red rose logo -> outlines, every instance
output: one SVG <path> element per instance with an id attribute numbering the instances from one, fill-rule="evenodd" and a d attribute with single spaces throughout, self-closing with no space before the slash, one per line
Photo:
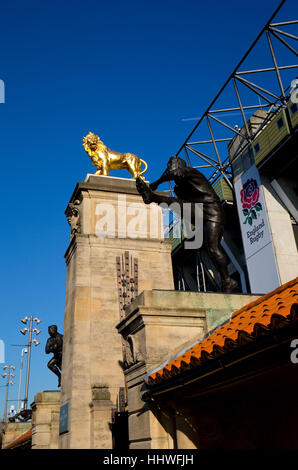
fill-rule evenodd
<path id="1" fill-rule="evenodd" d="M 259 188 L 255 179 L 248 179 L 245 184 L 244 184 L 240 194 L 241 194 L 241 200 L 243 208 L 245 208 L 249 209 L 257 203 L 259 198 Z"/>
<path id="2" fill-rule="evenodd" d="M 241 197 L 241 201 L 243 209 L 243 213 L 246 218 L 243 224 L 249 223 L 249 225 L 253 225 L 252 224 L 253 219 L 257 219 L 257 212 L 262 210 L 262 206 L 260 202 L 258 202 L 259 196 L 259 188 L 255 179 L 248 179 L 244 184 L 242 189 L 240 193 Z"/>

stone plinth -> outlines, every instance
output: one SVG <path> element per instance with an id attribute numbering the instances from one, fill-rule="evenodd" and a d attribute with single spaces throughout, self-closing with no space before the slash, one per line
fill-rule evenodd
<path id="1" fill-rule="evenodd" d="M 45 391 L 35 394 L 34 401 L 31 405 L 32 411 L 32 449 L 58 449 L 59 431 L 60 398 L 60 391 Z"/>
<path id="2" fill-rule="evenodd" d="M 121 339 L 115 327 L 120 320 L 116 266 L 116 256 L 122 256 L 126 250 L 133 258 L 138 258 L 139 280 L 139 291 L 156 288 L 173 289 L 173 280 L 171 258 L 171 244 L 163 240 L 161 228 L 161 209 L 156 205 L 145 206 L 135 187 L 135 181 L 126 179 L 89 175 L 84 183 L 78 183 L 70 202 L 80 209 L 79 220 L 71 221 L 73 237 L 65 255 L 67 267 L 67 278 L 65 306 L 61 401 L 61 406 L 69 402 L 69 430 L 60 436 L 60 448 L 92 448 L 95 442 L 90 429 L 98 429 L 93 416 L 100 416 L 89 405 L 92 401 L 92 387 L 96 384 L 104 384 L 109 388 L 111 407 L 115 406 L 120 387 L 124 387 L 124 376 L 119 361 L 123 360 Z M 112 442 L 110 436 L 103 436 L 102 445 L 106 449 L 106 442 Z M 101 447 L 97 438 L 96 448 Z M 105 432 L 110 433 L 105 426 Z"/>
<path id="3" fill-rule="evenodd" d="M 213 328 L 230 318 L 231 314 L 258 297 L 250 295 L 222 294 L 154 290 L 143 292 L 131 305 L 126 308 L 126 317 L 116 327 L 125 340 L 129 337 L 134 339 L 130 343 L 133 350 L 131 355 L 136 358 L 135 363 L 125 371 L 128 390 L 129 431 L 130 449 L 172 449 L 177 442 L 186 444 L 187 438 L 182 436 L 183 432 L 183 426 L 175 424 L 177 418 L 166 404 L 159 410 L 151 411 L 150 403 L 144 403 L 141 398 L 145 389 L 144 378 L 146 374 L 161 366 L 164 362 L 181 354 L 183 349 L 189 348 L 191 344 L 195 343 Z M 189 442 L 189 448 L 193 448 Z"/>

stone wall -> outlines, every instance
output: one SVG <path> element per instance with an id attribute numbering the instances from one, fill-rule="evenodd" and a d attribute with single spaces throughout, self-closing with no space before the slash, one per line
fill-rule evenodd
<path id="1" fill-rule="evenodd" d="M 31 422 L 26 422 L 24 423 L 7 423 L 5 427 L 5 431 L 2 437 L 2 448 L 5 448 L 7 445 L 23 435 L 25 433 L 30 430 L 32 426 Z"/>
<path id="2" fill-rule="evenodd" d="M 45 391 L 35 394 L 34 401 L 31 405 L 32 411 L 32 449 L 58 449 L 59 433 L 60 398 L 60 391 Z"/>

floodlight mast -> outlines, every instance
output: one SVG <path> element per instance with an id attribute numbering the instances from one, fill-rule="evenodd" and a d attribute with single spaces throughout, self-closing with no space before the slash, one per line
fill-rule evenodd
<path id="1" fill-rule="evenodd" d="M 23 410 L 27 410 L 28 404 L 28 395 L 29 385 L 30 367 L 31 353 L 31 349 L 32 343 L 36 346 L 41 343 L 35 339 L 32 340 L 32 335 L 33 331 L 36 335 L 40 333 L 41 332 L 37 328 L 33 328 L 33 323 L 34 321 L 37 325 L 42 321 L 37 318 L 38 317 L 33 317 L 31 314 L 30 317 L 25 316 L 27 317 L 20 321 L 26 325 L 29 320 L 29 328 L 25 328 L 19 331 L 24 335 L 28 332 L 29 332 L 29 339 L 27 347 L 28 352 L 27 365 L 26 381 L 25 390 L 25 394 Z"/>
<path id="2" fill-rule="evenodd" d="M 7 366 L 3 366 L 2 368 L 3 370 L 7 370 L 7 372 L 3 374 L 2 375 L 3 378 L 7 377 L 6 384 L 6 394 L 5 403 L 4 414 L 3 419 L 6 424 L 7 421 L 7 409 L 8 397 L 9 385 L 13 385 L 15 383 L 10 379 L 16 376 L 10 371 L 15 370 L 15 366 L 9 365 Z"/>
<path id="3" fill-rule="evenodd" d="M 32 317 L 31 315 L 30 320 L 29 334 L 28 351 L 27 366 L 26 383 L 25 392 L 24 407 L 25 411 L 27 409 L 28 397 L 29 380 L 30 370 L 31 349 L 32 337 Z"/>
<path id="4" fill-rule="evenodd" d="M 20 399 L 21 387 L 22 379 L 23 361 L 23 355 L 28 353 L 28 350 L 26 348 L 22 348 L 21 355 L 20 371 L 19 378 L 19 382 L 18 399 L 17 410 L 19 413 L 20 409 Z"/>

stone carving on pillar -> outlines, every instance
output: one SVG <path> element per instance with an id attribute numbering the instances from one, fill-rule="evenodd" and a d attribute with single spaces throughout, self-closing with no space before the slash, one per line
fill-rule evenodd
<path id="1" fill-rule="evenodd" d="M 176 202 L 180 209 L 178 215 L 183 214 L 183 204 L 188 202 L 192 204 L 191 211 L 191 218 L 190 222 L 195 226 L 195 212 L 194 205 L 201 202 L 203 206 L 204 232 L 206 236 L 210 257 L 214 263 L 221 277 L 222 291 L 229 293 L 237 289 L 238 285 L 236 281 L 229 276 L 227 267 L 229 262 L 221 246 L 221 240 L 223 235 L 225 220 L 224 212 L 219 198 L 215 192 L 212 186 L 202 173 L 191 167 L 187 167 L 185 161 L 178 157 L 174 156 L 169 159 L 166 170 L 159 179 L 148 186 L 143 180 L 137 178 L 136 183 L 137 189 L 142 197 L 145 204 L 149 204 L 153 202 L 159 204 L 165 203 L 172 206 L 174 212 Z M 176 183 L 174 190 L 178 198 L 160 195 L 154 192 L 161 183 L 172 180 Z"/>
<path id="2" fill-rule="evenodd" d="M 63 339 L 63 335 L 57 332 L 57 325 L 52 325 L 48 327 L 48 332 L 50 336 L 47 341 L 45 349 L 46 354 L 54 353 L 54 354 L 46 366 L 58 377 L 58 387 L 62 386 L 61 385 L 61 381 L 62 359 Z"/>
<path id="3" fill-rule="evenodd" d="M 132 335 L 128 335 L 125 340 L 126 346 L 125 352 L 124 369 L 127 369 L 133 365 L 143 360 L 142 354 L 140 352 L 136 347 L 136 343 Z"/>
<path id="4" fill-rule="evenodd" d="M 120 321 L 125 317 L 125 307 L 131 303 L 138 295 L 138 259 L 130 256 L 128 251 L 125 251 L 124 258 L 122 254 L 122 260 L 120 257 L 116 257 L 117 285 L 118 283 L 118 295 L 120 315 Z"/>
<path id="5" fill-rule="evenodd" d="M 120 320 L 125 319 L 125 307 L 131 303 L 138 295 L 138 259 L 129 255 L 129 251 L 125 251 L 124 257 L 120 258 L 120 256 L 116 257 L 117 285 L 118 283 L 118 298 L 119 302 Z M 140 361 L 141 353 L 137 353 L 135 343 L 133 338 L 130 334 L 126 339 L 122 339 L 123 362 L 122 365 L 123 369 L 127 369 L 134 364 Z"/>
<path id="6" fill-rule="evenodd" d="M 67 218 L 67 220 L 71 228 L 71 232 L 70 237 L 72 239 L 74 235 L 81 232 L 80 213 L 80 201 L 76 199 L 73 203 L 69 203 L 65 213 Z"/>

